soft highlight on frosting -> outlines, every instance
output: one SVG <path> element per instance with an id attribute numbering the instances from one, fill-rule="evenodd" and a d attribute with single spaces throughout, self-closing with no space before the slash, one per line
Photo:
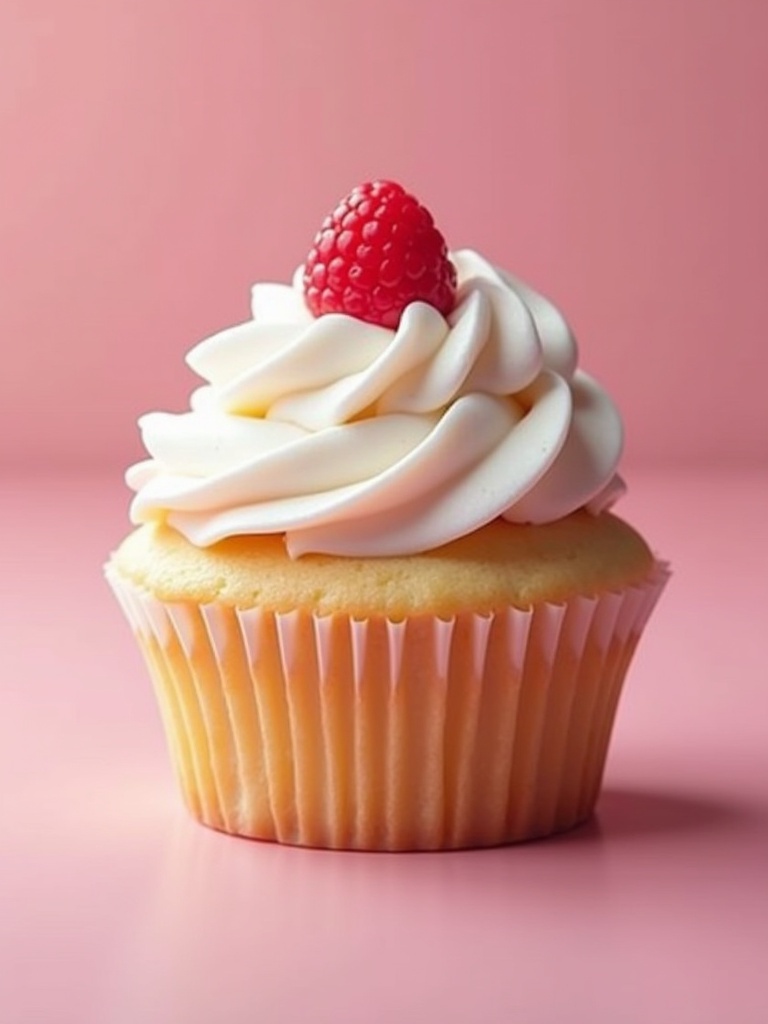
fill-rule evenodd
<path id="1" fill-rule="evenodd" d="M 549 523 L 584 507 L 596 512 L 610 506 L 624 488 L 615 471 L 622 449 L 622 425 L 616 406 L 595 381 L 577 367 L 577 345 L 566 320 L 548 300 L 470 250 L 451 254 L 458 273 L 457 304 L 447 319 L 426 303 L 414 302 L 405 309 L 396 332 L 337 313 L 314 318 L 304 303 L 299 269 L 292 285 L 258 284 L 252 291 L 252 319 L 208 338 L 188 353 L 188 364 L 206 383 L 193 393 L 187 413 L 153 412 L 139 420 L 149 459 L 130 468 L 126 480 L 136 493 L 130 510 L 134 523 L 163 519 L 200 547 L 234 535 L 284 533 L 289 553 L 295 557 L 311 552 L 355 556 L 405 555 L 436 548 L 501 516 L 515 523 Z"/>

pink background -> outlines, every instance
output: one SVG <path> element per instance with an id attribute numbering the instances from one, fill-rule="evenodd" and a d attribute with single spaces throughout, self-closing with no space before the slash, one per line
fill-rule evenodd
<path id="1" fill-rule="evenodd" d="M 694 461 L 740 462 L 765 458 L 768 448 L 764 312 L 768 257 L 768 57 L 768 6 L 758 0 L 542 0 L 539 4 L 490 0 L 390 0 L 383 6 L 344 0 L 220 0 L 217 4 L 179 0 L 4 0 L 0 6 L 0 346 L 0 463 L 120 467 L 140 454 L 134 419 L 148 407 L 181 408 L 194 381 L 180 369 L 183 353 L 206 333 L 247 316 L 248 286 L 257 279 L 285 279 L 303 258 L 321 217 L 356 181 L 373 176 L 399 177 L 431 207 L 451 246 L 473 246 L 549 293 L 567 310 L 580 338 L 585 366 L 609 387 L 626 415 L 629 462 Z"/>
<path id="2" fill-rule="evenodd" d="M 753 0 L 272 0 L 0 0 L 0 733 L 0 1020 L 5 1024 L 391 1023 L 766 1024 L 768 944 L 768 699 L 764 653 L 768 582 L 768 412 L 764 323 L 768 275 L 768 3 Z M 132 638 L 101 576 L 104 557 L 128 527 L 122 468 L 141 453 L 134 420 L 147 408 L 182 408 L 194 381 L 181 362 L 192 342 L 247 315 L 249 285 L 257 279 L 288 278 L 325 212 L 355 182 L 377 174 L 400 178 L 430 205 L 452 246 L 472 245 L 551 295 L 567 311 L 581 340 L 584 365 L 607 385 L 626 415 L 628 492 L 621 510 L 673 564 L 674 576 L 637 654 L 621 706 L 596 819 L 562 838 L 512 848 L 441 855 L 371 856 L 284 848 L 216 835 L 194 824 L 180 807 L 149 682 Z"/>

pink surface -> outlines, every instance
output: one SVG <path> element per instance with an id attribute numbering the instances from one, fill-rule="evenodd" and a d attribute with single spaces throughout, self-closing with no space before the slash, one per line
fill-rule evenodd
<path id="1" fill-rule="evenodd" d="M 763 107 L 768 89 L 768 5 L 750 0 L 475 2 L 391 0 L 381 9 L 345 0 L 274 2 L 247 0 L 191 4 L 176 0 L 114 0 L 110 3 L 11 0 L 0 5 L 0 132 L 3 142 L 0 200 L 0 462 L 121 466 L 140 454 L 134 420 L 147 407 L 181 407 L 193 381 L 181 371 L 183 352 L 208 332 L 246 316 L 249 283 L 274 276 L 285 279 L 304 256 L 315 228 L 338 196 L 363 177 L 398 176 L 432 207 L 452 246 L 472 245 L 551 294 L 568 312 L 582 341 L 585 366 L 604 381 L 627 417 L 629 457 L 636 461 L 765 458 L 768 446 L 765 407 L 764 283 L 768 269 L 767 124 Z"/>
<path id="2" fill-rule="evenodd" d="M 763 542 L 768 490 L 764 473 L 636 475 L 622 509 L 674 563 L 675 573 L 636 658 L 620 713 L 597 820 L 562 838 L 514 848 L 451 854 L 371 855 L 301 850 L 237 840 L 210 832 L 190 821 L 179 805 L 148 680 L 129 631 L 99 572 L 104 555 L 124 532 L 126 495 L 117 479 L 62 475 L 6 481 L 0 511 L 0 560 L 7 585 L 0 598 L 2 710 L 0 717 L 0 1019 L 5 1024 L 207 1024 L 211 1021 L 458 1022 L 556 1024 L 560 1022 L 714 1024 L 762 1024 L 768 1017 L 764 957 L 768 936 L 768 757 L 764 641 L 768 588 L 768 550 Z"/>

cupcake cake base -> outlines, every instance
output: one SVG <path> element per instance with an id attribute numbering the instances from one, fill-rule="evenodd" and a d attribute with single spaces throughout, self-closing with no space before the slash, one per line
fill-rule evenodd
<path id="1" fill-rule="evenodd" d="M 439 613 L 406 609 L 350 614 L 327 608 L 243 606 L 220 599 L 199 600 L 199 589 L 207 586 L 202 570 L 172 573 L 197 599 L 162 591 L 162 558 L 149 559 L 140 572 L 127 555 L 114 559 L 106 573 L 137 638 L 153 678 L 175 769 L 188 807 L 203 824 L 236 835 L 314 847 L 369 850 L 433 850 L 497 845 L 540 837 L 571 828 L 590 817 L 598 797 L 618 698 L 635 646 L 668 576 L 665 567 L 648 557 L 638 578 L 594 592 L 476 611 L 457 608 Z M 143 552 L 160 543 L 185 544 L 164 527 L 142 542 Z M 231 552 L 194 550 L 215 574 L 218 558 L 235 557 Z M 527 528 L 503 526 L 512 535 Z M 550 551 L 548 574 L 557 560 Z M 464 565 L 464 577 L 478 568 Z"/>

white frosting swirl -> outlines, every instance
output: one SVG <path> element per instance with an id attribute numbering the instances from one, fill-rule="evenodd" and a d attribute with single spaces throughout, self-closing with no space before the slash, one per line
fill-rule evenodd
<path id="1" fill-rule="evenodd" d="M 203 547 L 231 535 L 284 532 L 291 556 L 312 552 L 358 556 L 403 555 L 431 549 L 473 531 L 499 516 L 520 524 L 556 520 L 585 505 L 595 512 L 611 504 L 624 488 L 615 472 L 622 446 L 622 425 L 613 402 L 594 380 L 577 368 L 577 345 L 567 322 L 552 304 L 518 280 L 498 270 L 472 251 L 451 254 L 459 275 L 456 307 L 447 319 L 423 301 L 407 306 L 396 332 L 336 313 L 314 319 L 303 301 L 300 270 L 291 285 L 259 284 L 252 289 L 252 319 L 207 339 L 189 352 L 188 363 L 207 383 L 193 393 L 189 413 L 148 413 L 139 423 L 150 459 L 131 467 L 126 478 L 136 493 L 130 512 L 135 523 L 164 518 L 193 543 Z"/>

